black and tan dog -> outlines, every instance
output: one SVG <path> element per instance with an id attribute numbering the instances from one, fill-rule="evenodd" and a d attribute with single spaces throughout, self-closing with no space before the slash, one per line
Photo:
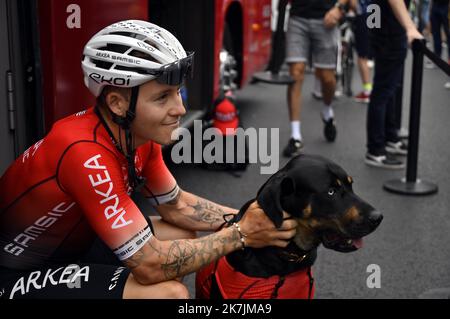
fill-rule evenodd
<path id="1" fill-rule="evenodd" d="M 375 230 L 384 217 L 369 204 L 355 194 L 352 187 L 353 180 L 340 166 L 320 156 L 300 155 L 288 161 L 286 166 L 273 175 L 259 190 L 256 198 L 260 206 L 278 228 L 283 222 L 283 210 L 298 221 L 297 234 L 286 248 L 270 247 L 259 249 L 247 248 L 230 254 L 200 271 L 197 275 L 196 286 L 198 298 L 312 298 L 314 288 L 310 268 L 315 261 L 318 247 L 321 243 L 327 248 L 342 252 L 352 252 L 362 247 L 362 238 Z M 245 204 L 231 222 L 239 221 L 253 199 Z"/>

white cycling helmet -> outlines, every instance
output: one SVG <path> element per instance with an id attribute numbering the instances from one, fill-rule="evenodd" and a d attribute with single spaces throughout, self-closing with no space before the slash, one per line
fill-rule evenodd
<path id="1" fill-rule="evenodd" d="M 138 20 L 127 20 L 112 24 L 94 35 L 84 47 L 82 63 L 85 84 L 96 97 L 100 95 L 104 87 L 108 85 L 120 87 L 136 87 L 148 81 L 155 79 L 162 83 L 172 85 L 180 85 L 187 73 L 192 72 L 193 60 L 193 53 L 187 54 L 178 40 L 167 30 L 149 22 Z"/>

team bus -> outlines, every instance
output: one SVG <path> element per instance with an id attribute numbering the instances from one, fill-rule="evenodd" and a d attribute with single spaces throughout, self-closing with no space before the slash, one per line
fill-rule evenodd
<path id="1" fill-rule="evenodd" d="M 255 72 L 265 70 L 271 51 L 271 0 L 58 0 L 0 0 L 0 102 L 0 144 L 2 148 L 0 155 L 0 175 L 7 166 L 28 147 L 45 135 L 56 120 L 94 105 L 94 99 L 84 85 L 80 63 L 84 44 L 100 29 L 116 21 L 127 19 L 138 19 L 150 21 L 164 27 L 176 35 L 187 51 L 195 51 L 194 80 L 189 82 L 183 92 L 188 111 L 184 119 L 183 126 L 190 126 L 194 120 L 203 118 L 211 109 L 217 99 L 224 94 L 241 88 L 249 82 Z"/>

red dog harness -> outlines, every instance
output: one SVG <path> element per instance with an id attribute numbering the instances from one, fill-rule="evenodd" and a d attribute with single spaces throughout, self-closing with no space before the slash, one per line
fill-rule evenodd
<path id="1" fill-rule="evenodd" d="M 252 277 L 247 276 L 235 270 L 228 262 L 225 257 L 221 257 L 216 263 L 212 263 L 197 273 L 196 288 L 196 298 L 210 298 L 212 280 L 212 276 L 215 276 L 218 287 L 224 299 L 238 299 L 242 298 L 247 299 L 311 299 L 314 295 L 314 281 L 311 274 L 311 268 L 309 267 L 285 276 L 280 276 L 276 275 L 268 278 Z"/>

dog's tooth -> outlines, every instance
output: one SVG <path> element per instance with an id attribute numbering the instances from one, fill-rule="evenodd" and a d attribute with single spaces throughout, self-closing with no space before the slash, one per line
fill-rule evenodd
<path id="1" fill-rule="evenodd" d="M 348 239 L 347 242 L 347 244 L 350 244 L 348 245 L 352 244 L 352 240 L 350 239 Z"/>

